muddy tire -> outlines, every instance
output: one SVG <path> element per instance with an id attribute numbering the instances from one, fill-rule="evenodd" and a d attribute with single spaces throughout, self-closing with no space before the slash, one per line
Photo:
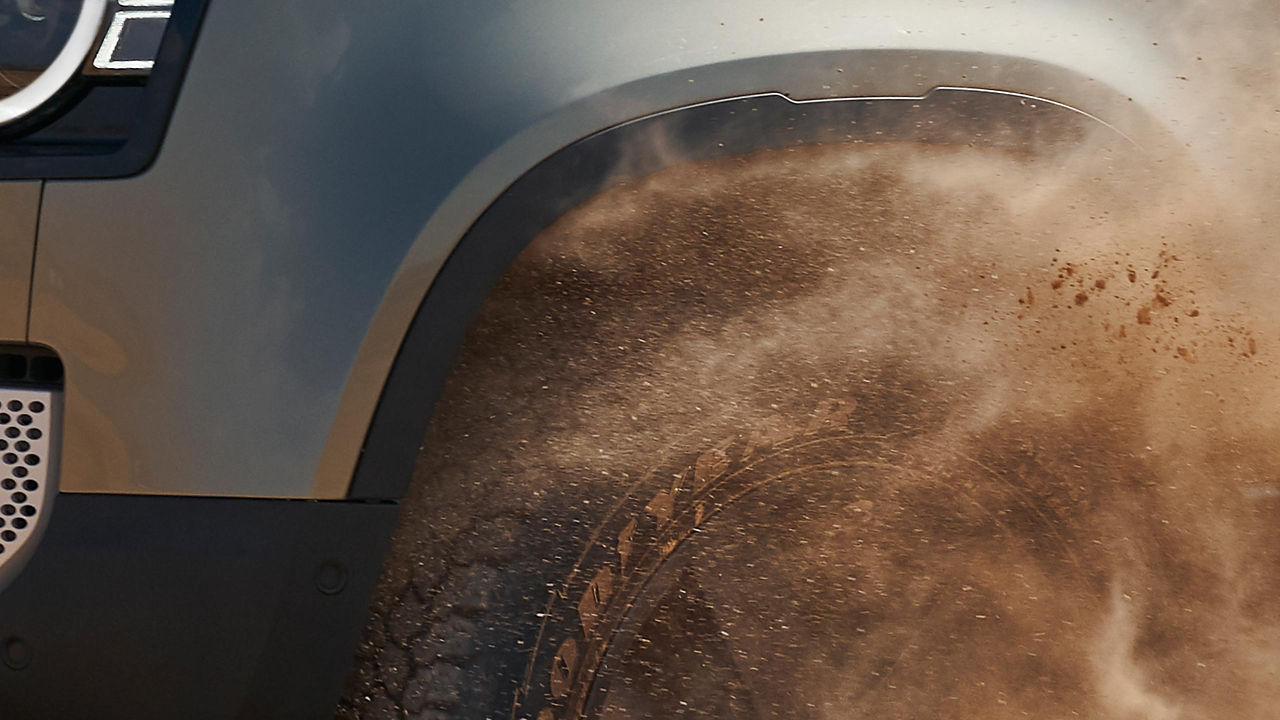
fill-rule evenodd
<path id="1" fill-rule="evenodd" d="M 603 719 L 689 717 L 805 717 L 857 709 L 858 717 L 911 717 L 915 709 L 955 706 L 1031 711 L 1034 696 L 1052 695 L 1066 707 L 1089 707 L 1093 690 L 1087 653 L 1094 629 L 1111 611 L 1110 568 L 1119 562 L 1122 520 L 1156 478 L 1144 463 L 1118 459 L 1110 448 L 1089 449 L 1090 435 L 1067 425 L 1035 428 L 1036 443 L 1004 428 L 958 446 L 941 438 L 948 420 L 902 389 L 886 385 L 847 399 L 830 399 L 797 418 L 778 417 L 641 476 L 610 497 L 561 495 L 525 512 L 475 506 L 476 518 L 458 529 L 438 563 L 420 562 L 395 594 L 382 597 L 361 652 L 363 692 L 344 709 L 344 717 Z M 1143 534 L 1172 541 L 1169 529 L 1150 522 Z M 1100 482 L 1090 488 L 1075 481 L 1082 470 Z M 1187 569 L 1185 558 L 1169 555 L 1161 559 Z M 1185 589 L 1166 589 L 1191 603 Z"/>
<path id="2" fill-rule="evenodd" d="M 341 710 L 339 717 L 400 717 L 443 718 L 492 716 L 504 680 L 517 672 L 520 659 L 510 648 L 519 647 L 519 628 L 509 621 L 531 594 L 545 591 L 529 583 L 525 588 L 511 581 L 519 577 L 537 577 L 528 573 L 530 562 L 521 558 L 529 551 L 527 520 L 516 514 L 496 514 L 479 518 L 461 531 L 444 562 L 418 564 L 395 595 L 380 598 L 381 605 L 369 623 L 358 661 L 363 692 Z"/>
<path id="3" fill-rule="evenodd" d="M 1243 389 L 1274 388 L 1273 343 L 1214 267 L 1212 219 L 1188 216 L 1174 189 L 1114 170 L 1126 162 L 1098 152 L 1041 160 L 955 148 L 885 147 L 797 148 L 673 169 L 601 194 L 544 233 L 501 280 L 470 332 L 432 423 L 340 716 L 346 718 L 597 720 L 686 717 L 827 718 L 1215 717 L 1270 718 L 1280 579 L 1274 394 Z"/>
<path id="4" fill-rule="evenodd" d="M 589 525 L 582 516 L 563 515 L 563 523 L 544 522 L 556 512 L 482 512 L 456 534 L 448 551 L 431 553 L 443 562 L 415 564 L 411 578 L 394 593 L 381 596 L 359 656 L 365 692 L 348 701 L 338 717 L 480 718 L 485 717 L 574 718 L 619 712 L 618 707 L 600 705 L 609 681 L 610 663 L 628 662 L 640 630 L 659 624 L 698 625 L 706 607 L 672 607 L 667 595 L 706 551 L 697 535 L 713 531 L 723 543 L 721 520 L 738 529 L 727 537 L 742 539 L 743 523 L 754 524 L 763 542 L 775 534 L 777 523 L 757 516 L 788 511 L 775 505 L 776 497 L 747 509 L 748 498 L 789 484 L 792 504 L 801 486 L 807 503 L 828 503 L 801 479 L 830 486 L 830 476 L 859 477 L 860 496 L 839 507 L 861 521 L 869 521 L 874 503 L 864 497 L 878 493 L 886 465 L 876 458 L 896 428 L 850 424 L 858 403 L 852 399 L 823 402 L 798 425 L 780 418 L 706 448 L 681 464 L 656 468 L 624 489 L 609 505 L 594 498 L 556 498 L 554 508 L 577 504 L 597 508 Z M 750 694 L 740 676 L 719 687 L 728 691 L 694 713 L 712 718 L 742 708 Z M 666 693 L 670 707 L 644 709 L 637 717 L 681 716 L 682 698 Z M 879 413 L 880 421 L 898 418 L 898 413 Z M 729 666 L 718 668 L 720 675 L 738 672 Z"/>

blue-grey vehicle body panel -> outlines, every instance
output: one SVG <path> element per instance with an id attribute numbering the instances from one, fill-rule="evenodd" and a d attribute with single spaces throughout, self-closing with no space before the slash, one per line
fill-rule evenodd
<path id="1" fill-rule="evenodd" d="M 358 2 L 286 1 L 210 4 L 162 152 L 149 172 L 129 180 L 47 184 L 34 277 L 30 338 L 58 349 L 67 365 L 63 489 L 72 491 L 329 498 L 344 497 L 385 378 L 414 313 L 448 253 L 480 213 L 528 168 L 577 139 L 635 117 L 709 100 L 775 90 L 794 98 L 924 94 L 936 86 L 988 87 L 1050 97 L 1104 118 L 1127 133 L 1147 135 L 1147 117 L 1164 121 L 1196 101 L 1152 37 L 1153 27 L 1114 4 L 1070 2 L 943 7 L 931 2 L 643 2 L 381 3 L 375 11 Z"/>
<path id="2" fill-rule="evenodd" d="M 27 315 L 31 270 L 40 200 L 41 182 L 0 182 L 0 341 L 24 341 L 26 337 Z"/>

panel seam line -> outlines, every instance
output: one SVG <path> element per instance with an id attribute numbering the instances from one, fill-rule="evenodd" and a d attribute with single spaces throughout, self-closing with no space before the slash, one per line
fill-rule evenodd
<path id="1" fill-rule="evenodd" d="M 31 324 L 35 277 L 45 189 L 47 181 L 41 180 L 39 189 L 35 219 L 35 224 L 32 241 L 32 249 L 29 272 L 28 282 L 24 339 L 26 343 L 31 343 Z"/>

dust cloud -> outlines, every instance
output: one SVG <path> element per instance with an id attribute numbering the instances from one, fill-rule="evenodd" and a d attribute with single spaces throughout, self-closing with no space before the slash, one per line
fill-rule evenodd
<path id="1" fill-rule="evenodd" d="M 1274 10 L 1259 2 L 1226 19 L 1216 5 L 1172 5 L 1158 20 L 1178 29 L 1168 43 L 1203 72 L 1192 78 L 1231 121 L 1230 155 L 1210 169 L 1146 153 L 1106 134 L 1047 153 L 881 143 L 799 147 L 676 166 L 605 190 L 543 233 L 503 277 L 469 335 L 429 433 L 400 549 L 392 564 L 428 565 L 461 538 L 477 505 L 585 535 L 598 511 L 651 471 L 766 425 L 804 429 L 825 400 L 853 400 L 850 431 L 878 443 L 886 475 L 870 486 L 857 472 L 809 478 L 762 494 L 754 507 L 721 514 L 705 531 L 680 587 L 701 597 L 726 658 L 752 694 L 751 709 L 761 717 L 1097 718 L 1101 720 L 1263 719 L 1280 703 L 1280 319 L 1275 306 L 1280 260 L 1272 237 L 1276 107 Z M 717 690 L 689 683 L 700 667 L 640 651 L 620 672 L 647 677 L 646 693 L 616 691 L 610 718 L 698 714 L 657 699 L 678 686 L 690 702 Z M 672 641 L 675 606 L 667 602 L 639 632 L 648 648 Z M 1261 19 L 1229 47 L 1218 40 L 1254 15 Z"/>

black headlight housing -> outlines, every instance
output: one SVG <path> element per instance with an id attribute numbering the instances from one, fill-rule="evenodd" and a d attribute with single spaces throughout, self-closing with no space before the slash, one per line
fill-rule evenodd
<path id="1" fill-rule="evenodd" d="M 0 0 L 0 37 L 10 38 L 0 49 L 0 179 L 49 179 L 122 177 L 138 173 L 150 164 L 160 144 L 205 6 L 205 0 Z"/>

